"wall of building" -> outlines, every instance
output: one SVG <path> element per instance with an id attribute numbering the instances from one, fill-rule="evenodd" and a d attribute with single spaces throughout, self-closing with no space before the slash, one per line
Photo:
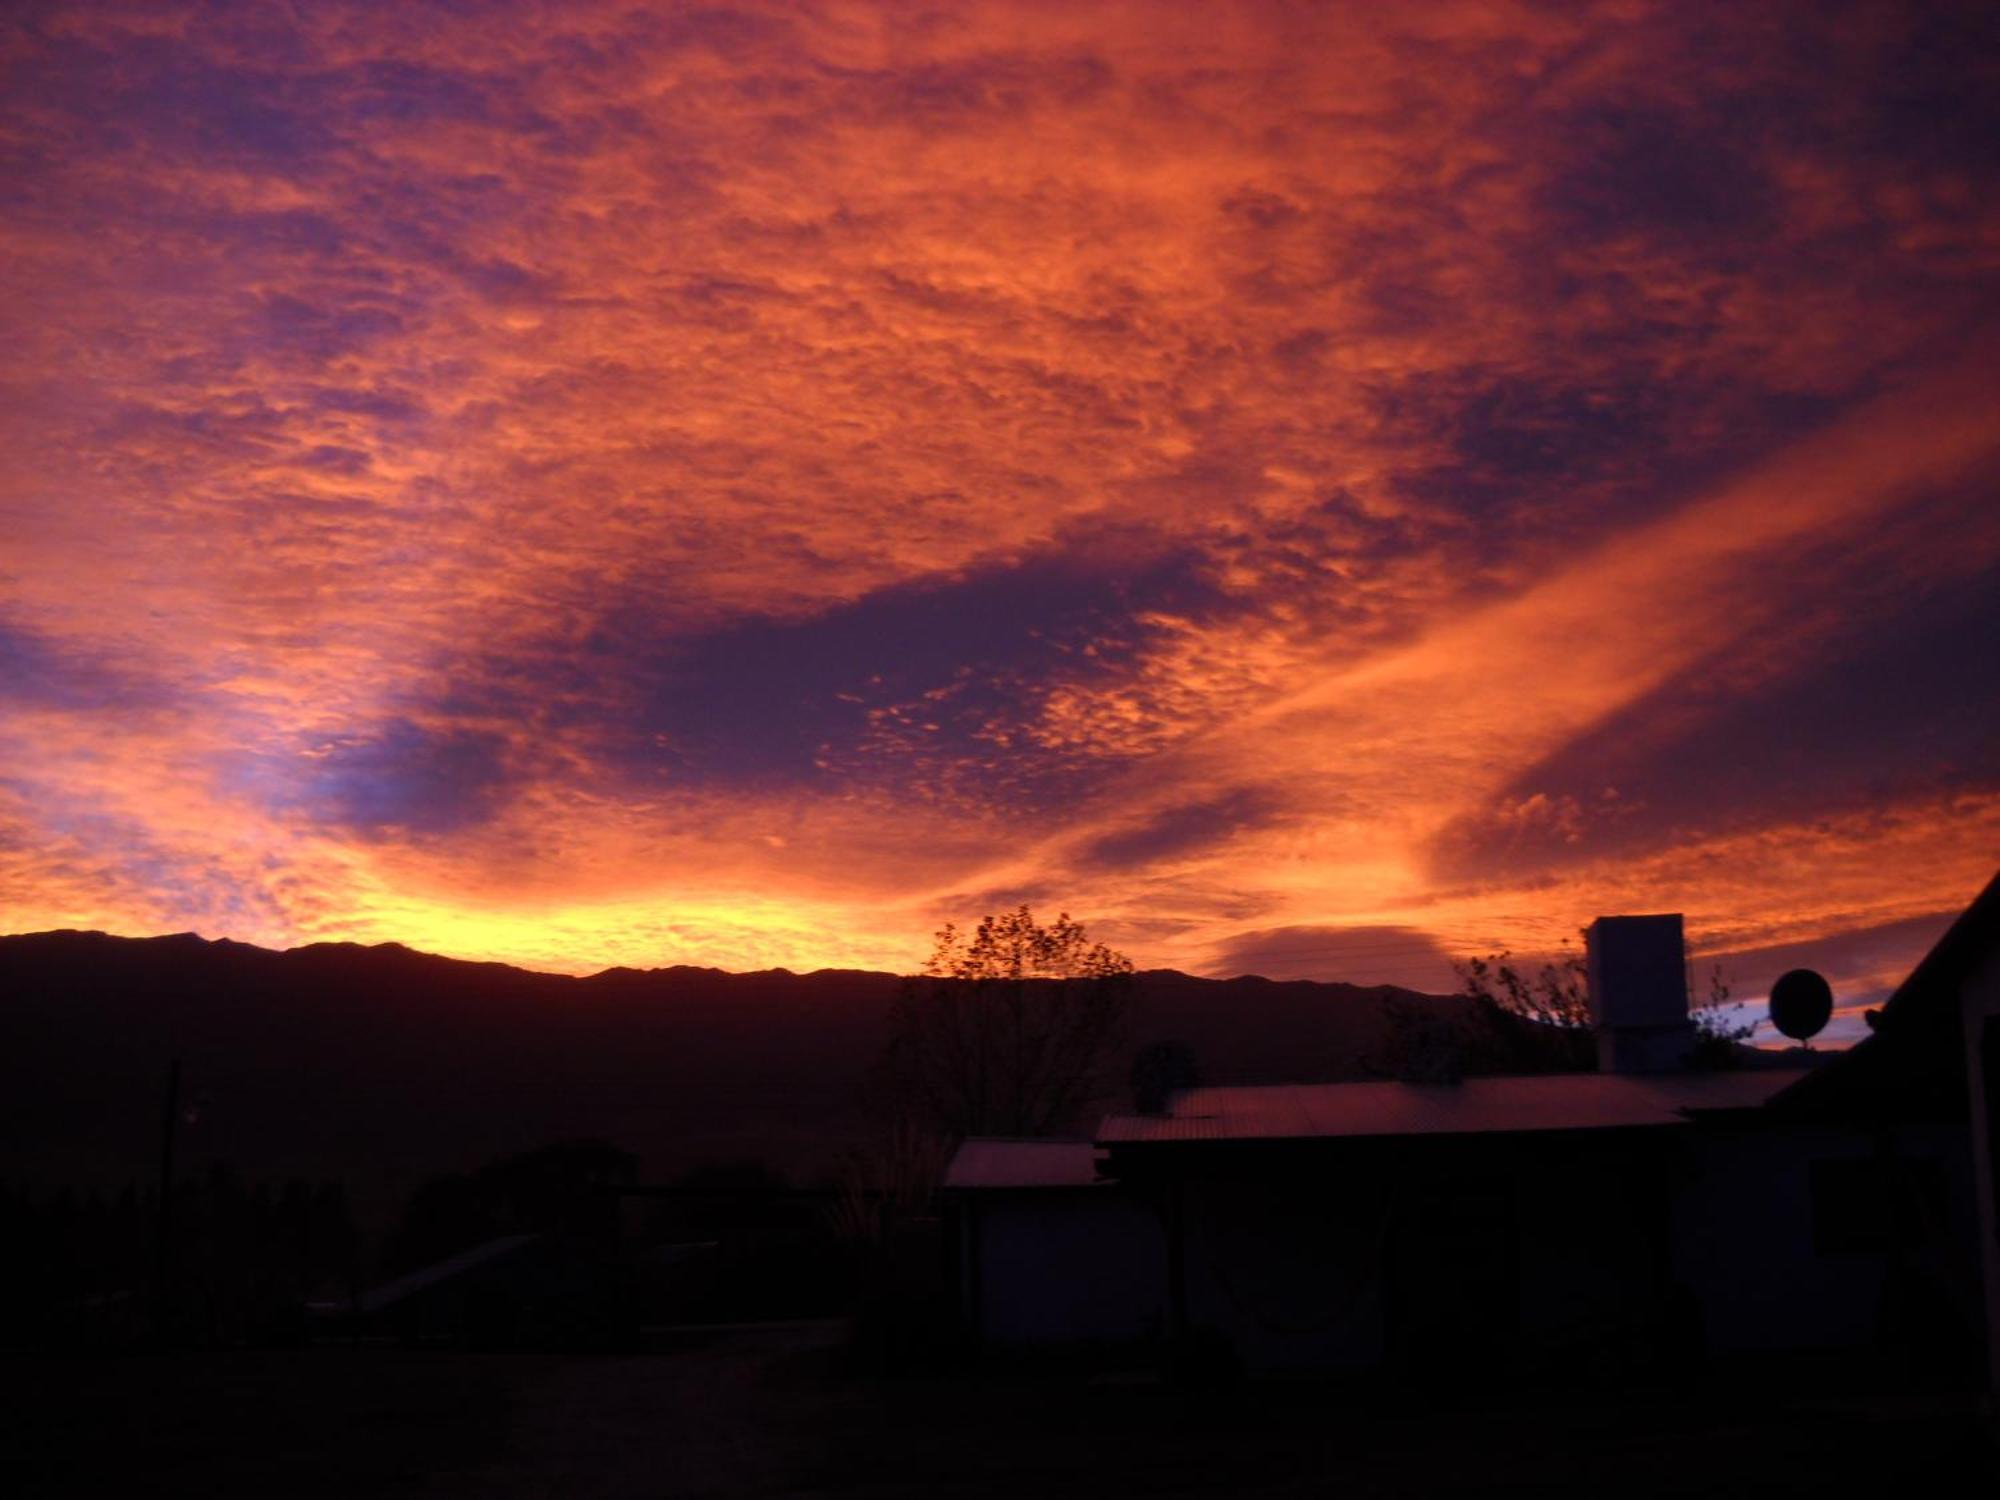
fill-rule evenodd
<path id="1" fill-rule="evenodd" d="M 978 1341 L 996 1350 L 1126 1344 L 1162 1337 L 1166 1318 L 1166 1247 L 1161 1218 L 1149 1205 L 1111 1187 L 968 1194 L 961 1210 L 960 1271 L 967 1309 Z"/>
<path id="2" fill-rule="evenodd" d="M 1392 1226 L 1387 1186 L 1369 1175 L 1350 1170 L 1200 1178 L 1185 1184 L 1183 1202 L 1188 1327 L 1206 1334 L 1219 1334 L 1245 1368 L 1258 1374 L 1300 1370 L 1351 1371 L 1372 1368 L 1383 1360 L 1384 1250 Z"/>
<path id="3" fill-rule="evenodd" d="M 1650 1372 L 1681 1358 L 1686 1339 L 1674 1329 L 1679 1312 L 1671 1294 L 1669 1231 L 1674 1146 L 1663 1131 L 1604 1138 L 1585 1136 L 1538 1143 L 1516 1163 L 1519 1335 L 1512 1364 L 1519 1373 L 1584 1379 Z"/>
<path id="4" fill-rule="evenodd" d="M 1982 1314 L 1970 1162 L 1962 1127 L 1902 1127 L 1888 1134 L 1764 1122 L 1740 1125 L 1232 1150 L 1224 1157 L 1183 1158 L 1179 1203 L 1186 1329 L 1254 1374 L 1375 1372 L 1429 1382 L 1474 1384 L 1517 1376 L 1650 1378 L 1707 1358 L 1846 1351 L 1876 1364 L 1903 1339 L 1914 1366 L 1940 1358 L 1938 1325 L 1976 1333 Z M 961 1267 L 983 1341 L 996 1348 L 1157 1341 L 1169 1330 L 1171 1177 L 1140 1186 L 969 1195 Z M 1925 1184 L 1902 1195 L 1890 1239 L 1871 1219 L 1867 1188 L 1884 1174 Z"/>
<path id="5" fill-rule="evenodd" d="M 1525 1373 L 1558 1375 L 1624 1369 L 1657 1354 L 1667 1280 L 1667 1205 L 1663 1142 L 1566 1132 L 1546 1137 L 1489 1137 L 1350 1144 L 1322 1155 L 1295 1154 L 1261 1181 L 1248 1175 L 1200 1179 L 1187 1187 L 1189 1323 L 1221 1331 L 1250 1371 L 1381 1372 L 1425 1384 L 1472 1385 Z"/>
<path id="6" fill-rule="evenodd" d="M 1940 1125 L 1868 1130 L 1821 1127 L 1710 1129 L 1691 1141 L 1691 1170 L 1674 1204 L 1675 1271 L 1699 1309 L 1706 1348 L 1717 1355 L 1844 1350 L 1878 1355 L 1900 1344 L 1943 1336 L 1940 1320 L 1969 1332 L 1977 1326 L 1977 1269 L 1966 1252 L 1974 1240 L 1970 1166 L 1963 1128 Z"/>

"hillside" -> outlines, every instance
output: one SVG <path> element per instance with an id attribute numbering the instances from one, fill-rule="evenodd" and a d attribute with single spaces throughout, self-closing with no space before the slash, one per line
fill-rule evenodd
<path id="1" fill-rule="evenodd" d="M 281 952 L 188 934 L 139 940 L 65 931 L 0 938 L 0 1174 L 18 1180 L 112 1185 L 148 1177 L 157 1147 L 162 1086 L 170 1058 L 183 1058 L 191 1122 L 181 1135 L 188 1170 L 225 1162 L 248 1175 L 344 1175 L 360 1190 L 397 1195 L 424 1176 L 567 1137 L 605 1136 L 637 1152 L 654 1178 L 700 1163 L 760 1159 L 800 1178 L 815 1175 L 865 1130 L 861 1092 L 901 980 L 887 973 L 617 969 L 581 979 L 437 957 L 393 945 L 318 944 Z M 1353 1077 L 1385 1052 L 1384 997 L 1450 1010 L 1465 1002 L 1376 987 L 1239 978 L 1219 981 L 1156 970 L 1140 976 L 1133 1008 L 1132 1045 L 1172 1036 L 1193 1045 L 1207 1082 L 1238 1083 Z"/>

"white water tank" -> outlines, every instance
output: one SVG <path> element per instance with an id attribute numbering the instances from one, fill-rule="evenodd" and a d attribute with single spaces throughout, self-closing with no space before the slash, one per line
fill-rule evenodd
<path id="1" fill-rule="evenodd" d="M 1589 998 L 1600 1072 L 1659 1073 L 1684 1068 L 1696 1038 L 1690 1017 L 1682 914 L 1599 917 L 1586 931 Z"/>

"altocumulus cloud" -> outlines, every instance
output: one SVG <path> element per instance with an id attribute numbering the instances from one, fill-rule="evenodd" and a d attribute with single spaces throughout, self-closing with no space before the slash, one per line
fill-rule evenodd
<path id="1" fill-rule="evenodd" d="M 9 19 L 0 242 L 17 294 L 0 302 L 5 567 L 0 569 L 0 879 L 15 925 L 193 926 L 268 941 L 365 935 L 577 969 L 605 962 L 909 963 L 936 921 L 996 893 L 1070 907 L 1145 962 L 1342 971 L 1402 943 L 1414 974 L 1439 950 L 1547 944 L 1602 909 L 1685 907 L 1699 944 L 1748 951 L 1865 929 L 1907 940 L 1985 879 L 1999 815 L 1986 678 L 1941 665 L 1950 642 L 1993 633 L 1991 286 L 2000 44 L 1979 7 L 1567 7 L 1026 6 L 494 4 L 265 8 L 47 4 Z"/>

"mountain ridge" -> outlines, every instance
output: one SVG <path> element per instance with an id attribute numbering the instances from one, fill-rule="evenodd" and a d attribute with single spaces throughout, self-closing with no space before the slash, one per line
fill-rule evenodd
<path id="1" fill-rule="evenodd" d="M 199 1122 L 181 1132 L 181 1163 L 191 1173 L 226 1165 L 248 1177 L 329 1176 L 371 1180 L 391 1198 L 417 1180 L 565 1138 L 604 1137 L 634 1151 L 655 1180 L 707 1163 L 761 1161 L 801 1181 L 821 1178 L 871 1131 L 865 1080 L 885 1040 L 902 976 L 865 970 L 731 972 L 684 965 L 567 975 L 433 955 L 399 944 L 312 943 L 282 950 L 185 933 L 142 938 L 62 928 L 0 939 L 0 1177 L 114 1188 L 148 1181 L 159 1140 L 162 1081 L 176 1057 Z M 1469 1002 L 1382 986 L 1200 977 L 1154 969 L 1135 976 L 1128 1046 L 1172 1038 L 1190 1045 L 1208 1083 L 1290 1082 L 1364 1076 L 1390 1043 L 1383 1001 L 1451 1013 Z"/>
<path id="2" fill-rule="evenodd" d="M 0 944 L 39 939 L 99 939 L 114 943 L 154 944 L 189 941 L 209 947 L 249 950 L 278 957 L 324 951 L 405 954 L 426 960 L 490 969 L 498 968 L 533 977 L 586 983 L 610 976 L 627 975 L 650 976 L 685 973 L 746 978 L 774 975 L 801 978 L 832 976 L 908 977 L 899 971 L 826 966 L 802 971 L 783 966 L 741 971 L 707 965 L 673 964 L 642 968 L 622 964 L 580 973 L 530 968 L 504 960 L 464 958 L 417 948 L 397 940 L 365 943 L 350 939 L 325 939 L 276 949 L 223 935 L 212 939 L 192 930 L 150 935 L 117 934 L 94 928 L 55 928 L 0 934 Z M 1276 979 L 1253 972 L 1227 976 L 1199 975 L 1171 968 L 1134 969 L 1134 978 L 1162 977 L 1218 983 L 1249 981 L 1274 985 L 1306 985 L 1339 990 L 1417 994 L 1422 992 L 1384 983 L 1361 984 L 1350 981 Z"/>

